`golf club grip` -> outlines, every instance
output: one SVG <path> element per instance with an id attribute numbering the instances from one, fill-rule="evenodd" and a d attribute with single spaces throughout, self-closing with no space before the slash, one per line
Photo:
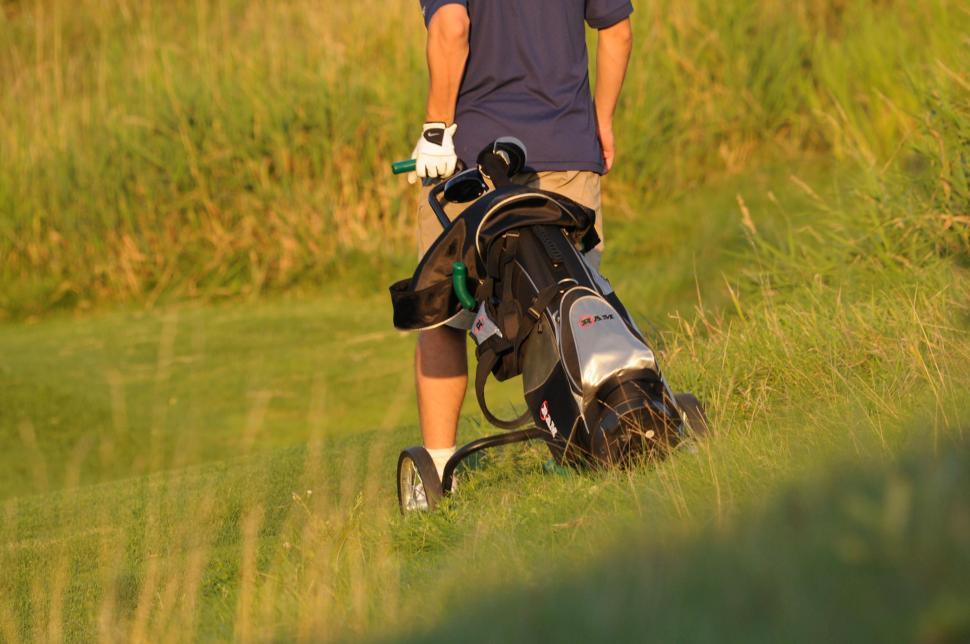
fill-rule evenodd
<path id="1" fill-rule="evenodd" d="M 393 174 L 397 175 L 416 171 L 416 159 L 408 159 L 391 163 L 391 167 Z"/>
<path id="2" fill-rule="evenodd" d="M 487 177 L 492 181 L 496 188 L 511 185 L 511 181 L 508 175 L 509 168 L 508 155 L 503 153 L 495 152 L 491 152 L 480 157 L 479 162 L 479 166 Z"/>
<path id="3" fill-rule="evenodd" d="M 468 288 L 467 282 L 468 276 L 468 270 L 466 266 L 463 262 L 454 262 L 452 278 L 454 291 L 459 301 L 466 310 L 474 310 L 478 303 Z"/>

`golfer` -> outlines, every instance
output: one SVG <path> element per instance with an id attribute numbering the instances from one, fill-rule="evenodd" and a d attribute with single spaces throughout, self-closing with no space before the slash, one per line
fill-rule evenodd
<path id="1" fill-rule="evenodd" d="M 423 190 L 418 202 L 418 244 L 421 257 L 442 230 L 426 199 L 434 184 L 453 173 L 460 158 L 467 167 L 473 167 L 479 151 L 499 136 L 513 136 L 524 142 L 528 151 L 528 171 L 515 178 L 517 182 L 562 194 L 596 211 L 596 228 L 603 239 L 600 191 L 600 177 L 611 169 L 615 155 L 613 117 L 628 63 L 632 40 L 629 17 L 633 10 L 630 0 L 419 0 L 428 31 L 427 60 L 430 79 L 425 124 L 412 156 L 416 161 L 416 171 L 410 180 L 423 179 Z M 416 385 L 423 443 L 441 475 L 445 464 L 455 450 L 458 420 L 468 381 L 465 329 L 454 324 L 420 332 L 416 353 Z M 598 31 L 595 102 L 590 90 L 585 24 Z M 602 248 L 600 243 L 589 258 L 597 265 Z"/>

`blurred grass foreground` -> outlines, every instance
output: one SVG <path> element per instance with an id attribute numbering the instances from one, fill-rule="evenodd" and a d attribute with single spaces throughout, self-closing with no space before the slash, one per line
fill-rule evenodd
<path id="1" fill-rule="evenodd" d="M 424 99 L 423 29 L 416 1 L 221 0 L 0 0 L 0 445 L 0 641 L 429 641 L 970 642 L 970 169 L 970 7 L 946 0 L 636 1 L 635 50 L 618 117 L 618 161 L 605 183 L 608 244 L 603 267 L 630 311 L 649 328 L 671 384 L 697 393 L 707 406 L 716 435 L 657 463 L 615 472 L 544 473 L 542 445 L 496 450 L 432 516 L 398 517 L 392 471 L 399 448 L 418 442 L 409 338 L 392 330 L 384 286 L 413 263 L 413 190 L 386 168 L 409 151 Z M 461 440 L 489 431 L 470 401 L 461 419 Z M 494 391 L 495 405 L 514 406 L 522 398 L 513 385 Z"/>

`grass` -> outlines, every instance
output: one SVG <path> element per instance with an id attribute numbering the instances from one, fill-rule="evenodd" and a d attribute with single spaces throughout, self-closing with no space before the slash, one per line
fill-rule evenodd
<path id="1" fill-rule="evenodd" d="M 654 228 L 620 217 L 616 220 L 611 273 L 640 316 L 655 315 L 669 378 L 678 388 L 696 390 L 709 405 L 718 436 L 655 467 L 619 473 L 543 474 L 543 448 L 504 449 L 462 483 L 461 495 L 432 517 L 397 518 L 392 467 L 397 449 L 417 440 L 408 360 L 412 339 L 387 331 L 385 300 L 351 295 L 158 310 L 152 313 L 106 313 L 5 327 L 1 337 L 5 382 L 3 428 L 7 444 L 3 534 L 0 621 L 11 639 L 340 639 L 450 636 L 514 592 L 537 598 L 537 628 L 592 629 L 611 619 L 609 610 L 571 625 L 546 598 L 592 583 L 621 604 L 641 595 L 659 565 L 675 590 L 654 606 L 669 616 L 659 631 L 638 620 L 610 631 L 631 639 L 677 633 L 677 624 L 696 623 L 684 636 L 702 641 L 721 624 L 742 641 L 791 632 L 810 638 L 812 629 L 787 630 L 831 606 L 819 589 L 851 582 L 859 572 L 839 554 L 866 537 L 842 545 L 840 530 L 857 530 L 842 513 L 824 514 L 828 503 L 879 507 L 899 476 L 896 456 L 916 451 L 921 473 L 966 435 L 969 347 L 965 271 L 927 240 L 912 257 L 857 252 L 866 239 L 844 241 L 847 230 L 866 230 L 875 201 L 837 191 L 822 169 L 788 168 L 811 180 L 783 181 L 783 169 L 757 174 L 649 213 L 659 229 L 694 210 L 717 221 L 695 231 L 693 249 L 722 280 L 705 280 L 699 299 L 686 261 L 677 279 L 643 279 L 685 252 L 678 243 L 658 247 Z M 962 633 L 962 586 L 950 575 L 923 579 L 928 599 L 881 626 L 876 612 L 835 634 L 874 638 L 898 622 L 901 632 Z M 923 535 L 953 526 L 952 541 L 939 541 L 939 558 L 951 553 L 957 571 L 965 539 L 960 479 L 930 485 L 913 473 L 914 500 L 904 521 L 917 522 L 932 507 Z M 790 586 L 785 604 L 761 627 L 748 611 L 733 619 L 733 603 L 698 622 L 692 601 L 701 570 L 710 570 L 739 597 L 757 597 Z M 786 494 L 809 498 L 805 516 L 819 516 L 820 528 L 746 577 L 734 571 L 792 531 Z M 924 559 L 877 554 L 883 574 L 857 586 L 861 594 L 878 585 L 910 593 Z M 510 619 L 478 634 L 507 633 L 511 640 L 532 640 L 530 622 L 511 609 Z M 816 275 L 803 253 L 815 253 L 840 269 Z M 746 185 L 748 215 L 760 232 L 752 237 L 735 198 Z M 818 582 L 789 585 L 791 575 L 813 570 Z M 578 592 L 565 606 L 581 616 L 587 595 Z M 468 408 L 462 436 L 483 431 Z M 893 238 L 890 224 L 885 240 L 897 252 L 913 252 Z M 758 185 L 771 185 L 773 199 L 758 194 Z"/>
<path id="2" fill-rule="evenodd" d="M 416 6 L 370 0 L 350 4 L 289 0 L 268 5 L 244 0 L 181 0 L 176 4 L 43 0 L 33 3 L 4 3 L 0 23 L 0 77 L 6 90 L 0 100 L 0 315 L 20 319 L 58 309 L 86 309 L 103 302 L 151 304 L 160 300 L 248 298 L 267 292 L 316 290 L 352 257 L 372 270 L 411 249 L 411 198 L 404 183 L 388 174 L 387 163 L 407 154 L 424 96 L 423 31 Z M 964 6 L 947 0 L 751 3 L 653 1 L 639 4 L 635 15 L 636 49 L 616 128 L 621 138 L 613 194 L 633 212 L 773 158 L 823 154 L 875 165 L 892 157 L 928 114 L 928 97 L 967 89 L 961 70 L 970 20 Z"/>
<path id="3" fill-rule="evenodd" d="M 392 331 L 384 285 L 409 270 L 410 192 L 383 172 L 410 136 L 409 116 L 420 112 L 420 22 L 403 4 L 282 2 L 76 3 L 0 3 L 0 310 L 0 410 L 0 641 L 35 641 L 591 639 L 677 641 L 964 641 L 969 631 L 967 429 L 970 424 L 970 124 L 966 9 L 948 2 L 642 3 L 636 11 L 638 47 L 618 126 L 626 138 L 617 170 L 606 179 L 608 249 L 603 268 L 655 344 L 674 388 L 695 391 L 708 406 L 716 435 L 659 463 L 620 472 L 544 473 L 541 446 L 501 449 L 460 481 L 460 494 L 431 516 L 398 517 L 392 468 L 399 448 L 418 442 L 410 368 L 413 339 Z M 487 432 L 470 401 L 461 419 L 463 439 Z M 501 408 L 518 400 L 514 382 L 490 396 Z"/>
<path id="4" fill-rule="evenodd" d="M 4 334 L 2 343 L 5 365 L 0 371 L 6 414 L 2 422 L 5 436 L 14 442 L 27 431 L 41 437 L 29 460 L 20 450 L 7 455 L 1 487 L 6 495 L 32 490 L 35 462 L 64 463 L 82 445 L 98 448 L 80 474 L 85 484 L 106 476 L 127 476 L 245 454 L 255 445 L 266 447 L 289 445 L 306 441 L 307 400 L 324 407 L 330 431 L 342 437 L 379 426 L 394 427 L 406 413 L 413 418 L 409 347 L 404 337 L 387 329 L 386 319 L 369 314 L 377 302 L 373 299 L 356 301 L 269 304 L 248 308 L 208 309 L 196 307 L 173 309 L 156 314 L 118 313 L 81 322 L 61 320 Z M 44 474 L 54 489 L 61 487 L 64 471 Z M 239 435 L 239 427 L 248 427 L 246 438 Z"/>
<path id="5" fill-rule="evenodd" d="M 245 454 L 252 446 L 281 447 L 312 440 L 306 421 L 312 405 L 327 417 L 327 435 L 343 437 L 380 427 L 387 429 L 417 423 L 410 358 L 414 338 L 390 328 L 391 310 L 382 284 L 370 294 L 346 293 L 337 282 L 328 297 L 271 298 L 251 304 L 185 305 L 152 311 L 128 310 L 90 314 L 81 318 L 57 316 L 39 323 L 7 326 L 0 338 L 1 405 L 10 412 L 0 417 L 0 430 L 7 443 L 19 446 L 0 456 L 0 497 L 37 490 L 37 463 L 66 463 L 77 446 L 97 447 L 79 473 L 82 484 Z M 750 248 L 736 204 L 737 183 L 726 184 L 700 198 L 660 207 L 641 220 L 619 214 L 610 224 L 611 243 L 604 265 L 631 309 L 658 344 L 665 342 L 661 332 L 675 330 L 681 321 L 667 316 L 678 311 L 691 318 L 694 305 L 719 312 L 731 301 L 721 275 L 736 273 L 744 263 L 742 252 Z M 780 224 L 810 216 L 808 197 L 792 189 L 782 203 L 749 193 L 751 208 L 769 207 Z M 744 186 L 785 184 L 787 168 L 775 168 L 747 177 Z M 520 399 L 518 382 L 495 386 L 497 406 Z M 54 490 L 61 486 L 66 473 L 46 467 L 42 476 Z M 692 210 L 709 213 L 685 225 L 671 225 Z M 470 399 L 465 408 L 466 417 L 474 415 L 476 404 Z M 37 436 L 36 450 L 25 442 L 25 434 Z M 820 169 L 807 166 L 798 171 L 818 176 Z M 354 277 L 355 289 L 363 288 L 364 278 Z M 247 438 L 240 439 L 239 428 L 246 427 Z"/>
<path id="6" fill-rule="evenodd" d="M 408 641 L 576 641 L 861 642 L 963 642 L 970 636 L 970 585 L 966 577 L 970 536 L 970 462 L 965 447 L 947 445 L 943 455 L 918 454 L 890 466 L 844 464 L 825 477 L 785 491 L 766 508 L 751 512 L 730 528 L 662 541 L 632 538 L 617 551 L 595 557 L 595 563 L 579 574 L 555 575 L 553 582 L 539 578 L 532 587 L 495 595 L 479 605 L 464 606 L 446 618 L 444 625 L 412 636 Z"/>

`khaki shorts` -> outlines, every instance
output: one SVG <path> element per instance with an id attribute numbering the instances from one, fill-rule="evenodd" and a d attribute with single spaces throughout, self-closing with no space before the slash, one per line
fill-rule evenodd
<path id="1" fill-rule="evenodd" d="M 517 175 L 512 181 L 531 187 L 561 194 L 596 212 L 595 227 L 601 241 L 597 246 L 586 254 L 587 259 L 598 271 L 604 243 L 601 202 L 601 175 L 590 171 L 544 171 L 536 173 Z M 425 182 L 419 195 L 417 225 L 418 259 L 420 260 L 442 232 L 442 227 L 428 201 L 429 193 L 438 182 Z M 469 329 L 476 313 L 464 310 L 458 317 L 447 323 L 448 326 L 459 329 Z M 459 215 L 468 204 L 445 203 L 445 212 L 451 220 Z"/>

